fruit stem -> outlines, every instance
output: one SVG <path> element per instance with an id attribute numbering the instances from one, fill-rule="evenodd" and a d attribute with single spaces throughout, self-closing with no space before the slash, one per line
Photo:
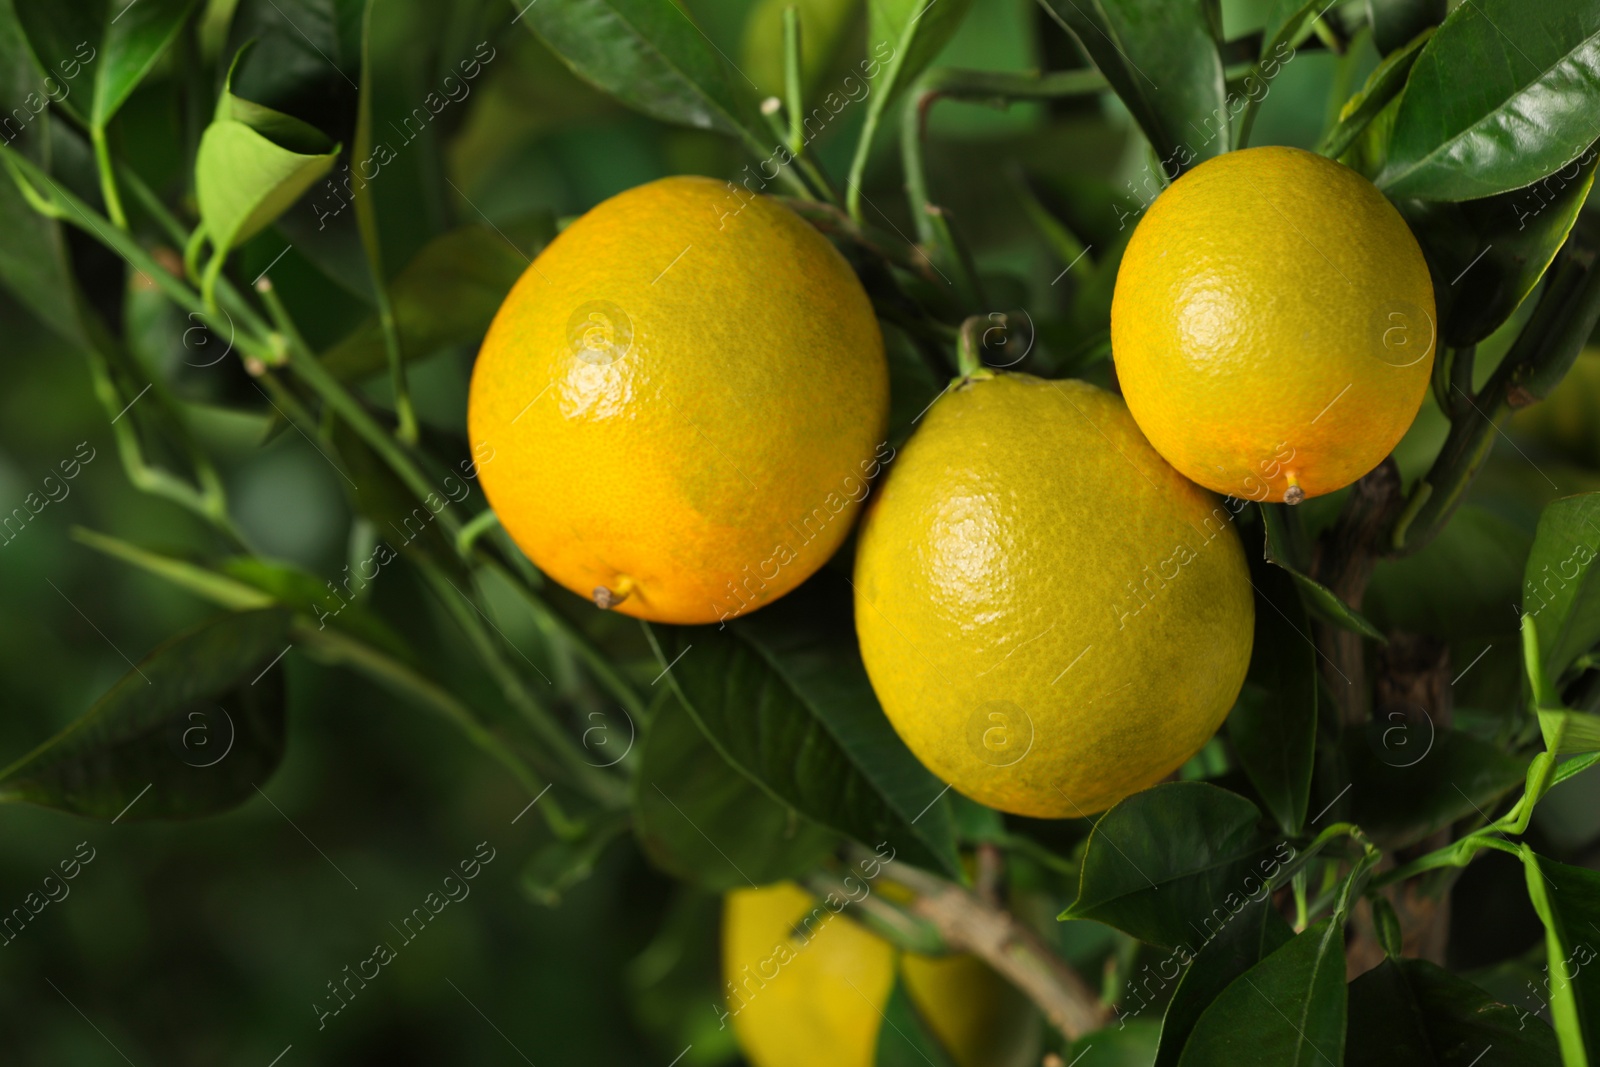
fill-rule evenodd
<path id="1" fill-rule="evenodd" d="M 964 320 L 960 328 L 957 346 L 957 365 L 959 377 L 962 382 L 993 377 L 993 372 L 984 366 L 980 353 L 983 343 L 982 338 L 990 323 L 988 316 L 974 315 Z"/>
<path id="2" fill-rule="evenodd" d="M 603 610 L 608 610 L 626 600 L 633 587 L 632 579 L 625 575 L 619 575 L 613 584 L 615 588 L 609 588 L 604 585 L 597 585 L 593 591 L 592 597 L 597 607 Z"/>

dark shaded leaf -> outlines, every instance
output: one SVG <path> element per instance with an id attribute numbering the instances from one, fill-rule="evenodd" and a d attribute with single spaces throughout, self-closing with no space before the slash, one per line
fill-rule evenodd
<path id="1" fill-rule="evenodd" d="M 1600 943 L 1600 872 L 1565 865 L 1540 856 L 1523 844 L 1522 852 L 1529 895 L 1546 930 L 1547 987 L 1550 1009 L 1564 1065 L 1588 1063 L 1588 1051 L 1600 1047 L 1600 966 L 1596 966 L 1597 947 Z"/>
<path id="2" fill-rule="evenodd" d="M 1170 959 L 1184 966 L 1161 1023 L 1159 1050 L 1151 1067 L 1176 1067 L 1184 1047 L 1204 1010 L 1235 980 L 1293 937 L 1293 931 L 1265 897 L 1218 928 L 1207 928 L 1204 943 L 1197 943 L 1196 956 L 1185 947 L 1157 965 L 1158 976 L 1165 979 Z"/>
<path id="3" fill-rule="evenodd" d="M 1447 14 L 1448 0 L 1366 0 L 1369 21 L 1372 27 L 1374 43 L 1380 54 L 1387 56 L 1416 38 L 1420 34 L 1442 22 Z"/>
<path id="4" fill-rule="evenodd" d="M 1600 135 L 1596 86 L 1600 84 L 1600 7 L 1587 0 L 1547 0 L 1535 6 L 1515 0 L 1474 0 L 1456 7 L 1417 58 L 1399 109 L 1385 167 L 1376 182 L 1390 197 L 1469 201 L 1526 187 L 1574 160 Z"/>
<path id="5" fill-rule="evenodd" d="M 1268 809 L 1287 835 L 1298 833 L 1306 817 L 1313 761 L 1317 713 L 1317 651 L 1308 639 L 1310 626 L 1290 575 L 1280 568 L 1263 568 L 1257 572 L 1257 597 L 1268 602 L 1257 606 L 1251 664 L 1239 700 L 1227 719 L 1228 734 L 1242 766 Z"/>
<path id="6" fill-rule="evenodd" d="M 1086 845 L 1077 900 L 1060 917 L 1064 919 L 1090 919 L 1115 927 L 1143 941 L 1169 949 L 1204 936 L 1206 920 L 1223 921 L 1242 910 L 1247 900 L 1296 853 L 1289 843 L 1264 831 L 1259 810 L 1248 799 L 1204 782 L 1164 783 L 1120 801 L 1097 822 Z"/>
<path id="7" fill-rule="evenodd" d="M 89 125 L 103 128 L 138 86 L 175 37 L 194 5 L 196 0 L 145 0 L 124 4 L 119 0 L 113 0 L 103 34 L 103 47 L 95 72 L 95 85 L 89 117 Z M 57 3 L 56 8 L 75 6 Z"/>
<path id="8" fill-rule="evenodd" d="M 762 885 L 800 876 L 818 863 L 837 843 L 834 835 L 771 797 L 721 757 L 677 699 L 665 700 L 645 735 L 640 768 L 633 787 L 634 830 L 643 850 L 658 867 L 677 877 L 715 891 Z"/>
<path id="9" fill-rule="evenodd" d="M 818 822 L 873 846 L 886 841 L 903 857 L 962 877 L 946 788 L 913 757 L 888 722 L 870 687 L 854 636 L 849 590 L 820 574 L 797 591 L 748 618 L 715 628 L 651 627 L 650 634 L 673 686 L 722 755 L 775 796 Z"/>
<path id="10" fill-rule="evenodd" d="M 547 907 L 557 907 L 568 890 L 588 879 L 601 855 L 609 845 L 628 829 L 629 819 L 625 813 L 611 813 L 599 817 L 573 840 L 559 839 L 548 842 L 533 853 L 522 870 L 520 884 L 523 891 L 534 902 Z"/>
<path id="11" fill-rule="evenodd" d="M 1493 1000 L 1485 991 L 1427 961 L 1387 959 L 1350 984 L 1346 1054 L 1349 1064 L 1400 1063 L 1422 1067 L 1540 1067 L 1557 1062 L 1556 1040 L 1550 1027 L 1534 1013 L 1520 1012 Z"/>
<path id="12" fill-rule="evenodd" d="M 1600 547 L 1600 493 L 1586 493 L 1554 500 L 1541 514 L 1524 573 L 1523 613 L 1535 620 L 1544 676 L 1557 685 L 1575 660 L 1600 642 L 1600 568 L 1594 564 Z"/>
<path id="13" fill-rule="evenodd" d="M 1039 0 L 1049 13 L 1074 37 L 1125 104 L 1151 143 L 1167 181 L 1196 163 L 1227 150 L 1230 141 L 1223 69 L 1205 4 L 1197 0 Z"/>
<path id="14" fill-rule="evenodd" d="M 1322 920 L 1295 937 L 1233 981 L 1200 1016 L 1179 1060 L 1181 1067 L 1310 1067 L 1342 1064 L 1346 1024 L 1346 998 L 1343 917 Z"/>
<path id="15" fill-rule="evenodd" d="M 902 978 L 897 975 L 888 1000 L 882 1009 L 883 1023 L 878 1032 L 876 1049 L 872 1062 L 877 1067 L 956 1067 L 955 1062 L 939 1042 L 915 1005 Z"/>
<path id="16" fill-rule="evenodd" d="M 1474 503 L 1465 503 L 1436 538 L 1417 553 L 1377 561 L 1363 604 L 1366 614 L 1384 630 L 1431 634 L 1447 639 L 1483 639 L 1514 633 L 1517 619 L 1506 608 L 1520 597 L 1523 571 L 1531 542 L 1531 534 L 1496 510 Z"/>
<path id="17" fill-rule="evenodd" d="M 1088 1034 L 1069 1044 L 1061 1053 L 1064 1063 L 1073 1063 L 1075 1056 L 1080 1067 L 1149 1067 L 1156 1052 L 1159 1040 L 1159 1025 L 1153 1021 L 1135 1020 L 1123 1026 L 1108 1028 Z"/>
<path id="18" fill-rule="evenodd" d="M 1527 761 L 1461 731 L 1436 728 L 1426 710 L 1419 716 L 1397 709 L 1368 723 L 1365 730 L 1346 733 L 1343 750 L 1351 784 L 1347 799 L 1350 816 L 1381 847 L 1393 849 L 1411 844 L 1459 819 L 1490 811 L 1499 798 L 1524 779 Z"/>
<path id="19" fill-rule="evenodd" d="M 1266 533 L 1265 558 L 1290 574 L 1301 592 L 1308 610 L 1323 621 L 1374 640 L 1385 641 L 1384 635 L 1359 612 L 1349 606 L 1328 588 L 1297 569 L 1295 555 L 1290 546 L 1287 522 L 1284 512 L 1290 505 L 1263 504 L 1260 508 Z"/>
<path id="20" fill-rule="evenodd" d="M 288 648 L 289 613 L 277 608 L 219 616 L 160 646 L 108 691 L 87 713 L 49 741 L 0 772 L 0 796 L 103 819 L 187 818 L 216 814 L 247 800 L 278 766 L 285 747 L 285 697 L 281 656 Z"/>

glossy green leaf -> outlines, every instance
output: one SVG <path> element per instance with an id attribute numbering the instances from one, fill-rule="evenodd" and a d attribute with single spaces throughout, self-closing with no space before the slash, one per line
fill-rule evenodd
<path id="1" fill-rule="evenodd" d="M 1077 900 L 1060 916 L 1064 919 L 1091 919 L 1114 927 L 1143 941 L 1170 949 L 1191 942 L 1214 924 L 1225 924 L 1266 891 L 1266 885 L 1295 855 L 1295 848 L 1281 837 L 1265 832 L 1260 811 L 1249 800 L 1205 782 L 1166 783 L 1124 799 L 1099 819 L 1089 837 L 1084 854 Z"/>
<path id="2" fill-rule="evenodd" d="M 747 618 L 716 628 L 651 627 L 650 633 L 666 676 L 720 753 L 774 796 L 820 823 L 873 846 L 886 841 L 903 858 L 962 876 L 946 788 L 918 762 L 891 728 L 871 688 L 855 642 L 849 589 L 821 574 L 800 589 Z"/>
<path id="3" fill-rule="evenodd" d="M 1254 642 L 1246 682 L 1226 723 L 1229 738 L 1249 779 L 1285 834 L 1298 834 L 1306 817 L 1313 763 L 1317 713 L 1317 666 L 1315 646 L 1309 641 L 1310 625 L 1289 573 L 1269 566 L 1258 571 Z"/>
<path id="4" fill-rule="evenodd" d="M 430 241 L 388 284 L 404 356 L 409 361 L 423 359 L 450 345 L 474 345 L 481 341 L 504 298 L 529 264 L 528 256 L 488 227 L 473 225 L 452 230 Z M 381 327 L 376 317 L 369 319 L 322 356 L 327 369 L 342 381 L 356 381 L 386 369 L 386 355 Z"/>
<path id="5" fill-rule="evenodd" d="M 57 0 L 9 0 L 39 70 L 54 80 L 55 86 L 36 82 L 28 88 L 35 90 L 52 90 L 47 94 L 57 105 L 84 125 L 88 125 L 99 75 L 98 68 L 105 60 L 105 36 L 110 0 L 78 0 L 68 3 Z"/>
<path id="6" fill-rule="evenodd" d="M 1526 187 L 1578 158 L 1600 135 L 1596 112 L 1600 97 L 1600 7 L 1587 0 L 1544 0 L 1535 6 L 1518 0 L 1477 0 L 1457 6 L 1418 57 L 1401 103 L 1379 186 L 1391 197 L 1469 201 Z"/>
<path id="7" fill-rule="evenodd" d="M 1548 1000 L 1564 1067 L 1584 1067 L 1593 1062 L 1588 1050 L 1600 1047 L 1600 966 L 1596 966 L 1600 932 L 1600 872 L 1565 865 L 1540 856 L 1524 845 L 1522 852 L 1529 895 L 1546 931 Z"/>
<path id="8" fill-rule="evenodd" d="M 558 907 L 567 892 L 590 877 L 598 860 L 610 844 L 621 836 L 629 827 L 629 818 L 624 812 L 599 816 L 574 839 L 558 839 L 547 842 L 531 855 L 521 871 L 520 886 L 531 901 L 546 907 Z"/>
<path id="9" fill-rule="evenodd" d="M 1369 24 L 1372 28 L 1373 42 L 1381 55 L 1388 56 L 1445 20 L 1448 4 L 1447 0 L 1366 0 Z"/>
<path id="10" fill-rule="evenodd" d="M 1310 1067 L 1343 1064 L 1346 1023 L 1346 998 L 1343 919 L 1325 919 L 1299 934 L 1233 981 L 1200 1016 L 1179 1060 L 1181 1067 Z"/>
<path id="11" fill-rule="evenodd" d="M 1079 43 L 1135 118 L 1153 148 L 1166 181 L 1197 163 L 1229 149 L 1230 137 L 1223 68 L 1205 4 L 1197 0 L 1040 0 L 1041 4 Z"/>
<path id="12" fill-rule="evenodd" d="M 884 65 L 869 103 L 868 128 L 875 126 L 877 117 L 904 92 L 949 41 L 972 6 L 972 0 L 939 0 L 935 4 L 924 0 L 868 0 L 868 56 Z"/>
<path id="13" fill-rule="evenodd" d="M 654 864 L 672 875 L 715 891 L 756 886 L 798 877 L 821 861 L 838 841 L 834 835 L 767 794 L 721 757 L 677 699 L 664 701 L 644 736 L 641 765 L 633 784 L 634 831 L 641 846 Z"/>
<path id="14" fill-rule="evenodd" d="M 1365 729 L 1347 732 L 1343 749 L 1351 787 L 1345 799 L 1350 820 L 1361 826 L 1374 841 L 1384 848 L 1399 848 L 1414 843 L 1457 820 L 1491 812 L 1498 799 L 1525 779 L 1527 760 L 1458 730 L 1437 727 L 1423 708 L 1377 710 Z"/>
<path id="15" fill-rule="evenodd" d="M 1384 635 L 1358 611 L 1346 604 L 1331 590 L 1299 570 L 1290 543 L 1288 528 L 1289 519 L 1284 512 L 1290 505 L 1263 504 L 1260 508 L 1266 533 L 1265 558 L 1290 574 L 1301 593 L 1308 610 L 1323 621 L 1374 640 L 1385 641 Z"/>
<path id="16" fill-rule="evenodd" d="M 1334 159 L 1341 157 L 1368 127 L 1375 117 L 1401 93 L 1417 57 L 1431 35 L 1430 31 L 1419 35 L 1404 47 L 1387 55 L 1368 77 L 1361 90 L 1351 97 L 1341 109 L 1339 118 L 1317 147 L 1317 151 Z"/>
<path id="17" fill-rule="evenodd" d="M 1553 1031 L 1536 1013 L 1519 1011 L 1495 1001 L 1479 987 L 1422 959 L 1387 959 L 1349 984 L 1346 1063 L 1401 1063 L 1423 1067 L 1541 1067 L 1556 1063 L 1557 1049 Z"/>
<path id="18" fill-rule="evenodd" d="M 881 1009 L 882 1024 L 878 1030 L 876 1048 L 872 1061 L 874 1067 L 957 1067 L 955 1061 L 940 1043 L 910 995 L 904 981 L 897 975 L 888 1000 Z"/>
<path id="19" fill-rule="evenodd" d="M 527 7 L 521 18 L 577 75 L 635 109 L 663 121 L 712 130 L 751 140 L 751 130 L 763 130 L 754 117 L 754 88 L 728 66 L 704 33 L 673 0 L 564 0 L 560 3 L 536 3 Z"/>
<path id="20" fill-rule="evenodd" d="M 101 819 L 189 818 L 215 814 L 247 800 L 275 771 L 285 748 L 285 698 L 282 655 L 289 647 L 289 613 L 278 608 L 219 616 L 161 645 L 111 688 L 88 712 L 50 740 L 0 772 L 0 798 L 37 804 Z"/>
<path id="21" fill-rule="evenodd" d="M 1559 499 L 1549 504 L 1541 514 L 1525 569 L 1522 611 L 1536 622 L 1544 676 L 1557 684 L 1577 658 L 1600 644 L 1600 568 L 1594 564 L 1600 547 L 1600 493 L 1586 493 Z"/>
<path id="22" fill-rule="evenodd" d="M 86 126 L 104 128 L 171 44 L 195 4 L 195 0 L 86 0 L 12 0 L 38 63 L 66 89 L 59 94 L 59 104 Z"/>
<path id="23" fill-rule="evenodd" d="M 1184 1047 L 1205 1009 L 1235 980 L 1292 938 L 1294 932 L 1268 899 L 1262 899 L 1220 927 L 1206 930 L 1206 937 L 1192 947 L 1186 946 L 1156 965 L 1157 978 L 1166 979 L 1169 966 L 1175 962 L 1183 967 L 1161 1022 L 1159 1049 L 1151 1067 L 1177 1067 Z M 1127 1016 L 1129 1000 L 1118 1013 Z"/>
<path id="24" fill-rule="evenodd" d="M 1593 184 L 1600 154 L 1592 146 L 1585 154 L 1530 187 L 1484 199 L 1460 202 L 1402 201 L 1398 207 L 1420 243 L 1429 264 L 1438 301 L 1440 340 L 1458 348 L 1482 341 L 1507 320 L 1538 283 L 1566 239 Z"/>

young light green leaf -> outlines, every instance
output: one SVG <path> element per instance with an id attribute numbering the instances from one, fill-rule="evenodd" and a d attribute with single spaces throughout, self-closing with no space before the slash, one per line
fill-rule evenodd
<path id="1" fill-rule="evenodd" d="M 233 248 L 269 225 L 330 169 L 338 150 L 306 155 L 283 148 L 241 121 L 213 122 L 202 136 L 196 163 L 196 195 L 207 233 L 220 254 Z"/>
<path id="2" fill-rule="evenodd" d="M 288 650 L 290 613 L 279 608 L 222 615 L 160 646 L 110 689 L 88 712 L 57 735 L 0 772 L 0 799 L 28 802 L 102 819 L 188 818 L 214 814 L 243 802 L 275 771 L 285 747 L 285 708 L 282 654 Z"/>
<path id="3" fill-rule="evenodd" d="M 1554 500 L 1541 514 L 1524 574 L 1523 614 L 1530 621 L 1537 620 L 1540 676 L 1557 685 L 1576 659 L 1600 643 L 1600 568 L 1595 565 L 1600 546 L 1600 493 L 1586 493 Z M 1540 706 L 1559 707 L 1559 699 L 1552 694 L 1541 698 Z"/>
<path id="4" fill-rule="evenodd" d="M 823 573 L 775 604 L 723 628 L 650 627 L 649 632 L 666 678 L 722 756 L 779 800 L 821 824 L 873 846 L 886 841 L 904 858 L 963 877 L 946 788 L 912 756 L 890 725 L 873 692 L 854 639 L 850 590 Z"/>
<path id="5" fill-rule="evenodd" d="M 1535 6 L 1515 0 L 1474 0 L 1456 7 L 1417 58 L 1399 109 L 1386 164 L 1376 183 L 1391 197 L 1439 200 L 1479 199 L 1526 187 L 1578 158 L 1600 135 L 1600 88 L 1600 7 L 1586 0 L 1547 0 Z"/>
<path id="6" fill-rule="evenodd" d="M 1179 1060 L 1180 1067 L 1311 1067 L 1342 1064 L 1346 1029 L 1346 998 L 1343 917 L 1335 916 L 1311 926 L 1234 980 L 1200 1016 Z"/>
<path id="7" fill-rule="evenodd" d="M 868 0 L 868 55 L 884 65 L 883 80 L 877 87 L 869 106 L 868 125 L 875 125 L 874 118 L 903 93 L 952 37 L 972 5 L 972 0 Z"/>
<path id="8" fill-rule="evenodd" d="M 1546 930 L 1549 1004 L 1564 1067 L 1586 1067 L 1593 1062 L 1588 1050 L 1600 1047 L 1600 967 L 1595 967 L 1600 926 L 1600 873 L 1559 863 L 1538 855 L 1525 845 L 1520 846 L 1530 899 Z"/>
<path id="9" fill-rule="evenodd" d="M 1317 712 L 1317 668 L 1315 648 L 1309 640 L 1310 626 L 1290 575 L 1279 567 L 1260 567 L 1255 574 L 1258 596 L 1267 603 L 1257 605 L 1251 663 L 1245 684 L 1227 721 L 1228 736 L 1246 773 L 1272 815 L 1286 834 L 1298 834 L 1306 817 L 1313 763 Z"/>
<path id="10" fill-rule="evenodd" d="M 1098 820 L 1086 844 L 1077 899 L 1059 918 L 1095 920 L 1162 948 L 1172 948 L 1205 937 L 1213 928 L 1227 924 L 1253 901 L 1265 898 L 1269 882 L 1297 852 L 1286 839 L 1264 832 L 1260 811 L 1247 799 L 1205 782 L 1166 783 L 1124 799 Z"/>
<path id="11" fill-rule="evenodd" d="M 1387 55 L 1368 77 L 1362 88 L 1343 105 L 1337 122 L 1317 147 L 1317 151 L 1336 160 L 1344 154 L 1378 114 L 1403 91 L 1412 66 L 1431 35 L 1430 30 L 1420 34 L 1402 48 Z"/>
<path id="12" fill-rule="evenodd" d="M 1534 1012 L 1520 1010 L 1495 1001 L 1485 991 L 1423 959 L 1387 959 L 1349 985 L 1346 1063 L 1402 1063 L 1424 1067 L 1465 1067 L 1473 1057 L 1494 1049 L 1493 1056 L 1483 1060 L 1511 1067 L 1540 1067 L 1557 1062 L 1557 1044 L 1551 1028 Z"/>
<path id="13" fill-rule="evenodd" d="M 675 876 L 717 893 L 798 877 L 821 861 L 837 843 L 838 837 L 768 794 L 720 756 L 675 695 L 662 703 L 644 737 L 641 765 L 632 785 L 633 829 L 642 849 L 656 866 Z"/>
<path id="14" fill-rule="evenodd" d="M 1075 38 L 1126 105 L 1149 140 L 1165 180 L 1170 180 L 1197 162 L 1228 150 L 1230 138 L 1223 67 L 1205 5 L 1199 0 L 1039 0 L 1046 10 Z"/>

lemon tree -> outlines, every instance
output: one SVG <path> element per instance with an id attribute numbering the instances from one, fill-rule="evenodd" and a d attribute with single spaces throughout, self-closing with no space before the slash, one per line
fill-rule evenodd
<path id="1" fill-rule="evenodd" d="M 252 1029 L 299 1057 L 391 1059 L 424 987 L 515 951 L 520 982 L 480 1016 L 519 1053 L 534 1034 L 564 1034 L 575 1062 L 1268 1067 L 1300 1063 L 1600 1066 L 1600 453 L 1600 209 L 1600 7 L 1591 0 L 1037 0 L 539 0 L 58 3 L 0 3 L 0 304 L 22 347 L 48 335 L 48 358 L 8 360 L 7 454 L 54 450 L 0 518 L 0 581 L 49 579 L 61 603 L 2 616 L 19 707 L 50 687 L 68 697 L 17 713 L 0 777 L 0 815 L 40 806 L 114 834 L 141 820 L 210 819 L 253 844 L 280 766 L 365 769 L 373 752 L 337 749 L 310 710 L 383 711 L 382 744 L 444 767 L 461 825 L 492 807 L 515 832 L 457 865 L 516 884 L 525 914 L 487 891 L 447 913 L 488 915 L 477 938 L 399 954 L 405 996 L 327 981 L 309 1018 L 277 1019 L 306 969 L 337 975 L 352 956 L 318 923 L 234 939 L 266 950 Z M 59 448 L 55 423 L 65 350 L 95 425 Z M 48 1025 L 17 1038 L 18 1062 L 77 1062 L 80 1047 Z M 130 1062 L 193 1056 L 154 1012 Z M 67 967 L 45 919 L 12 956 Z M 602 974 L 564 970 L 518 940 L 531 929 Z M 384 1039 L 329 1037 L 365 1011 L 388 1010 Z M 363 781 L 386 813 L 404 787 L 389 773 Z M 503 1046 L 459 1044 L 459 1062 L 507 1062 Z M 298 918 L 338 904 L 285 889 Z M 368 918 L 364 895 L 330 929 Z"/>

